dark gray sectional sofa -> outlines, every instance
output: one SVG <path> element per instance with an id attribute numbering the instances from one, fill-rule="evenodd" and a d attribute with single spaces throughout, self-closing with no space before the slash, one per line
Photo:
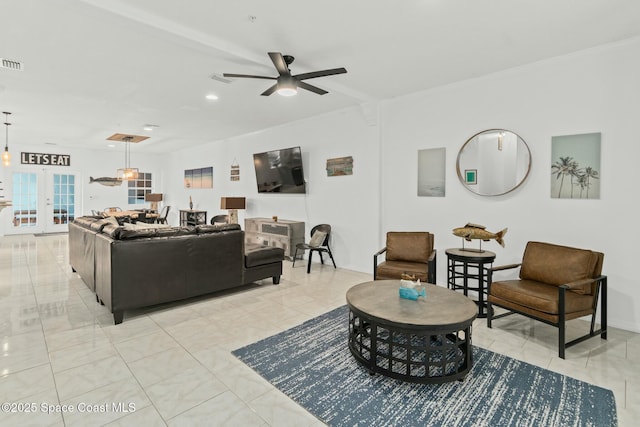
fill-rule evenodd
<path id="1" fill-rule="evenodd" d="M 244 233 L 237 224 L 223 225 L 202 225 L 193 227 L 148 228 L 129 229 L 95 217 L 80 217 L 69 225 L 69 261 L 73 270 L 78 273 L 88 287 L 96 292 L 96 300 L 107 306 L 113 314 L 115 324 L 122 323 L 124 311 L 193 297 L 240 286 L 271 277 L 274 284 L 278 284 L 282 273 L 282 262 L 285 252 L 280 248 L 258 246 L 244 247 Z"/>

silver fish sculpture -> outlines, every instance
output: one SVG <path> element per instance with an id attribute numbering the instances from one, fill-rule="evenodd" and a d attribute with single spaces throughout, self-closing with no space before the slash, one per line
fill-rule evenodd
<path id="1" fill-rule="evenodd" d="M 506 228 L 496 233 L 493 233 L 486 230 L 484 226 L 476 224 L 471 223 L 467 223 L 464 227 L 454 228 L 452 233 L 456 236 L 461 237 L 470 242 L 473 239 L 479 239 L 484 241 L 488 241 L 494 238 L 502 247 L 506 246 L 503 240 L 504 235 L 506 234 L 508 229 Z"/>
<path id="2" fill-rule="evenodd" d="M 120 186 L 122 183 L 122 179 L 109 177 L 102 177 L 96 178 L 90 177 L 90 182 L 88 183 L 98 183 L 107 186 Z"/>

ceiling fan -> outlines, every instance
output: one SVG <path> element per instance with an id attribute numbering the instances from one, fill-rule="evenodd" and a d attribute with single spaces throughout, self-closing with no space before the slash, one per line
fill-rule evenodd
<path id="1" fill-rule="evenodd" d="M 277 91 L 280 95 L 287 96 L 291 96 L 297 94 L 297 88 L 305 89 L 320 95 L 324 95 L 328 92 L 320 88 L 307 83 L 304 80 L 338 74 L 348 73 L 345 68 L 337 68 L 293 75 L 291 73 L 289 66 L 294 60 L 294 56 L 283 55 L 279 52 L 269 52 L 268 54 L 279 74 L 277 77 L 263 76 L 240 74 L 224 73 L 223 77 L 250 78 L 276 80 L 276 83 L 261 94 L 263 96 L 268 96 Z"/>

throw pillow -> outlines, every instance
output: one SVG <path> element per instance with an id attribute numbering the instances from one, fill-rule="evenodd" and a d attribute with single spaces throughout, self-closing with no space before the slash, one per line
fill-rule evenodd
<path id="1" fill-rule="evenodd" d="M 326 233 L 319 230 L 316 230 L 312 236 L 310 241 L 309 244 L 310 247 L 318 247 L 322 245 L 327 234 Z"/>
<path id="2" fill-rule="evenodd" d="M 105 218 L 105 220 L 117 226 L 119 225 L 119 224 L 116 218 L 112 216 L 109 216 Z"/>

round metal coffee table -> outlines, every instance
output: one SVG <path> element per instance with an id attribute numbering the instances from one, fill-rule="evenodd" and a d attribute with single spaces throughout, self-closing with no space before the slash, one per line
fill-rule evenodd
<path id="1" fill-rule="evenodd" d="M 427 296 L 416 301 L 399 298 L 400 280 L 380 280 L 358 284 L 347 291 L 346 297 L 349 310 L 349 331 L 348 346 L 355 359 L 369 370 L 371 374 L 378 373 L 401 380 L 420 383 L 440 383 L 461 379 L 468 373 L 472 366 L 471 326 L 478 313 L 476 304 L 470 299 L 456 292 L 430 284 L 425 285 Z"/>

